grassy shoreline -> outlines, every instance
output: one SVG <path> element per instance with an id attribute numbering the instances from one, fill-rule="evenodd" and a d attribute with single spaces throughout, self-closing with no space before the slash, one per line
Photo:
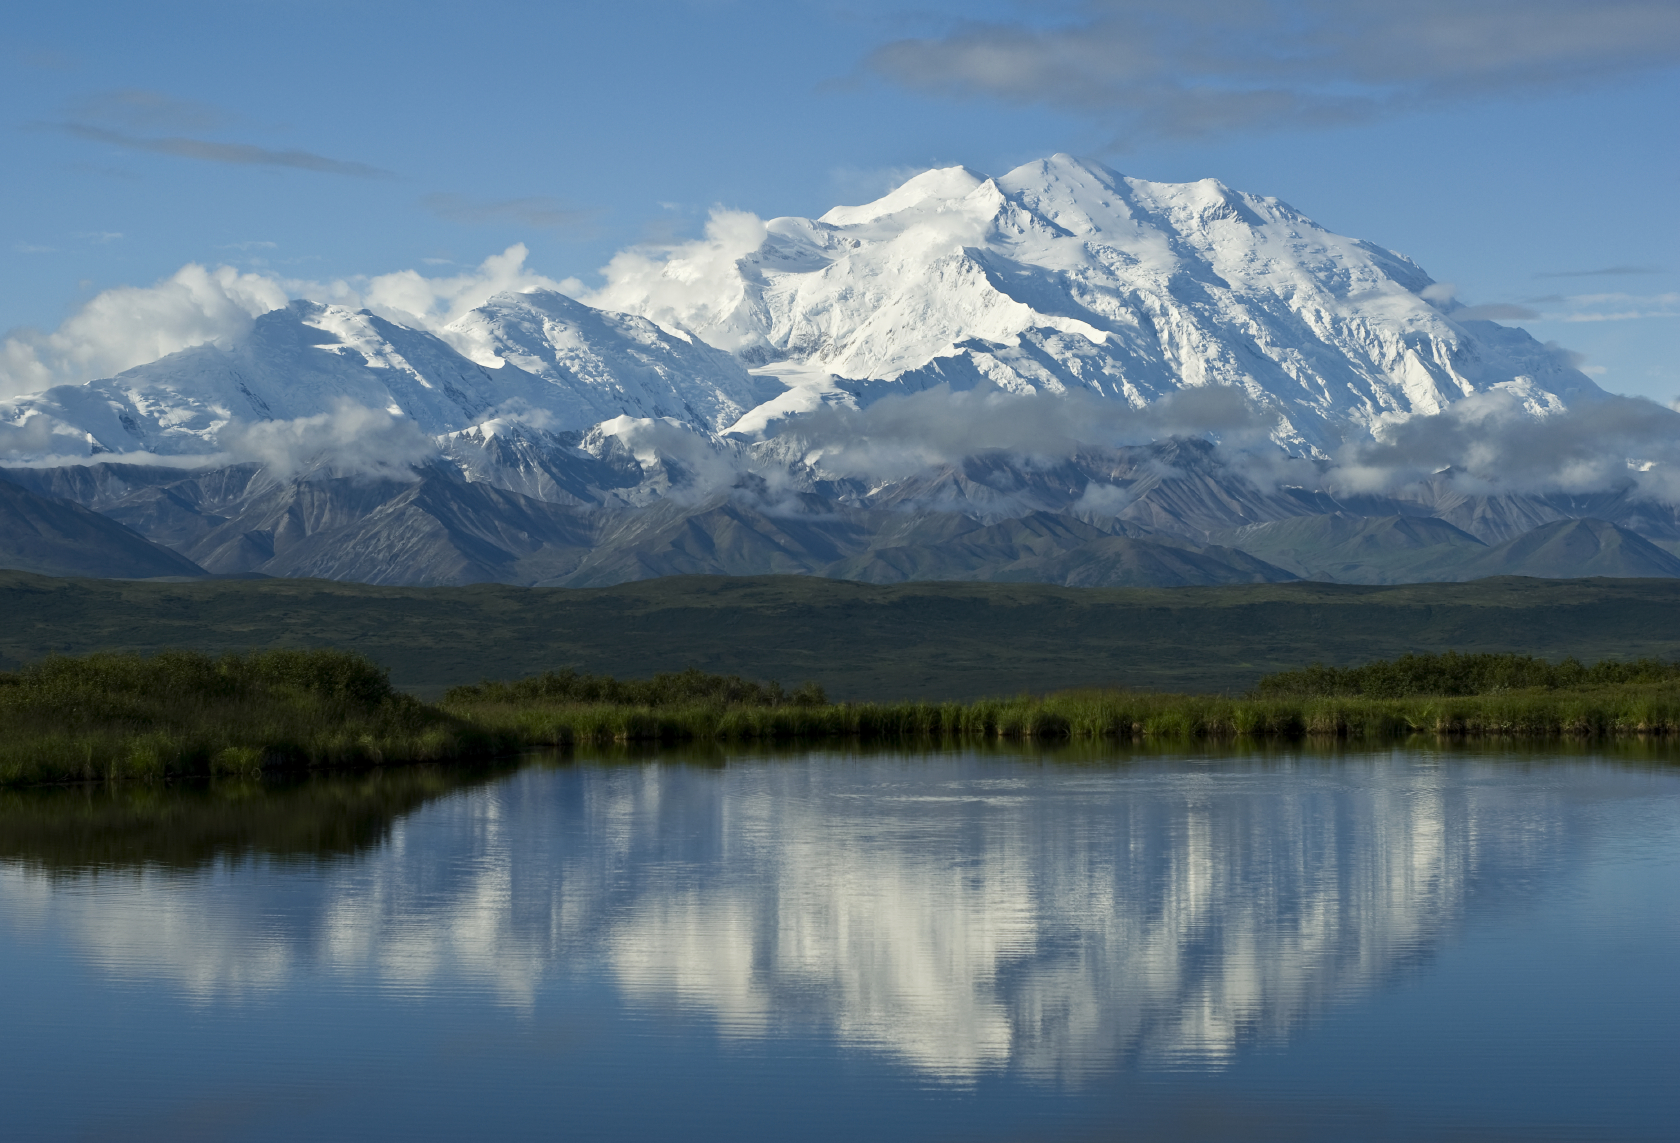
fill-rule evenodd
<path id="1" fill-rule="evenodd" d="M 705 704 L 664 707 L 587 704 L 442 704 L 444 708 L 501 739 L 527 746 L 559 747 L 629 741 L 729 741 L 840 738 L 880 740 L 909 736 L 1143 740 L 1270 739 L 1334 738 L 1380 742 L 1420 734 L 1515 737 L 1590 737 L 1680 734 L 1680 686 L 1662 685 L 1567 693 L 1519 692 L 1485 696 L 1435 696 L 1404 698 L 1327 697 L 1300 699 L 1254 699 L 1130 692 L 1079 692 L 959 704 L 850 704 L 815 707 L 744 708 Z"/>
<path id="2" fill-rule="evenodd" d="M 175 651 L 150 658 L 109 655 L 51 659 L 0 678 L 0 787 L 82 782 L 297 773 L 425 762 L 474 762 L 529 749 L 632 743 L 1037 739 L 1170 743 L 1331 739 L 1372 745 L 1421 735 L 1537 739 L 1680 735 L 1680 666 L 1645 659 L 1637 663 L 1557 664 L 1513 656 L 1412 656 L 1337 673 L 1316 668 L 1270 676 L 1248 697 L 1086 690 L 962 703 L 830 703 L 814 684 L 795 690 L 692 671 L 627 682 L 566 673 L 453 689 L 435 706 L 392 690 L 385 672 L 360 656 L 336 651 L 274 651 L 217 658 Z M 1411 686 L 1449 693 L 1404 693 Z"/>

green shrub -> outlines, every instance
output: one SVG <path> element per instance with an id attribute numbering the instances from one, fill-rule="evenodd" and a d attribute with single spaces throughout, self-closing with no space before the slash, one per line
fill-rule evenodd
<path id="1" fill-rule="evenodd" d="M 660 673 L 647 680 L 618 680 L 608 676 L 582 675 L 573 670 L 553 671 L 512 682 L 485 681 L 478 684 L 451 688 L 444 697 L 445 704 L 530 702 L 603 703 L 614 705 L 659 707 L 705 702 L 747 706 L 778 706 L 788 703 L 804 706 L 827 705 L 823 687 L 810 681 L 788 695 L 778 682 L 757 683 L 734 676 L 709 675 L 694 667 L 679 673 Z"/>
<path id="2" fill-rule="evenodd" d="M 1525 689 L 1582 689 L 1621 685 L 1680 681 L 1680 665 L 1649 658 L 1626 662 L 1603 660 L 1589 667 L 1571 657 L 1554 664 L 1532 656 L 1487 653 L 1465 654 L 1449 651 L 1442 654 L 1408 655 L 1349 668 L 1334 668 L 1315 663 L 1307 668 L 1265 676 L 1258 682 L 1255 694 L 1261 697 L 1339 697 L 1400 698 L 1423 695 L 1446 696 L 1485 695 Z"/>

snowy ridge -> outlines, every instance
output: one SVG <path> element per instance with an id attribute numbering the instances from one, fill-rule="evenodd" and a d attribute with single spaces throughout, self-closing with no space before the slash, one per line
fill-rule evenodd
<path id="1" fill-rule="evenodd" d="M 1593 382 L 1521 330 L 1452 317 L 1457 308 L 1412 261 L 1368 243 L 1332 234 L 1278 200 L 1236 192 L 1217 182 L 1154 184 L 1058 154 L 992 179 L 960 167 L 926 172 L 872 204 L 835 208 L 819 219 L 734 220 L 709 238 L 653 257 L 615 259 L 605 287 L 585 303 L 549 290 L 502 294 L 438 330 L 410 328 L 372 313 L 303 300 L 261 316 L 232 344 L 203 344 L 107 378 L 0 402 L 0 455 L 17 464 L 111 453 L 206 458 L 226 452 L 230 426 L 334 417 L 347 405 L 385 413 L 435 439 L 499 417 L 562 433 L 628 417 L 757 440 L 782 422 L 833 405 L 862 408 L 885 394 L 991 385 L 1019 394 L 1083 392 L 1135 409 L 1182 389 L 1229 386 L 1275 420 L 1274 440 L 1297 453 L 1321 455 L 1392 420 L 1438 412 L 1468 395 L 1504 390 L 1537 416 L 1601 394 Z"/>
<path id="2" fill-rule="evenodd" d="M 1412 261 L 1374 245 L 1332 234 L 1278 200 L 1235 192 L 1212 179 L 1190 184 L 1152 184 L 1058 154 L 992 180 L 962 168 L 928 171 L 872 205 L 835 208 L 819 219 L 779 218 L 721 274 L 697 265 L 703 253 L 677 251 L 653 272 L 620 274 L 591 301 L 691 331 L 796 386 L 833 392 L 833 378 L 891 380 L 910 390 L 941 382 L 958 386 L 988 381 L 1015 392 L 1085 390 L 1138 407 L 1184 386 L 1231 385 L 1279 417 L 1278 442 L 1317 451 L 1368 431 L 1384 417 L 1434 413 L 1467 394 L 1503 387 L 1538 414 L 1599 392 L 1591 380 L 1524 333 L 1481 321 L 1454 322 L 1450 301 L 1438 306 L 1423 295 L 1434 282 Z"/>
<path id="3" fill-rule="evenodd" d="M 515 416 L 538 426 L 577 430 L 620 416 L 674 419 L 705 435 L 734 421 L 782 386 L 750 374 L 733 356 L 662 330 L 646 319 L 596 310 L 551 291 L 499 295 L 439 333 L 405 327 L 365 311 L 301 300 L 256 318 L 248 335 L 231 345 L 203 344 L 86 385 L 68 385 L 0 403 L 0 446 L 18 460 L 84 457 L 106 453 L 209 458 L 225 450 L 227 430 L 236 426 L 341 416 L 345 406 L 384 412 L 435 439 L 499 416 Z"/>

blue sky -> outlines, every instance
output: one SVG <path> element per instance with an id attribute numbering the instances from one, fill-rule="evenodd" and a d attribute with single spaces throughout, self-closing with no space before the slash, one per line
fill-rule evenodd
<path id="1" fill-rule="evenodd" d="M 917 169 L 960 163 L 992 174 L 1058 150 L 1098 159 L 1130 175 L 1172 181 L 1207 177 L 1286 200 L 1327 226 L 1407 253 L 1471 304 L 1509 304 L 1515 324 L 1576 351 L 1605 388 L 1669 401 L 1680 394 L 1680 10 L 1673 0 L 1383 0 L 1044 0 L 1034 3 L 933 0 L 621 0 L 616 4 L 223 2 L 14 6 L 0 35 L 6 180 L 0 180 L 0 328 L 53 329 L 103 289 L 157 282 L 191 261 L 315 283 L 409 269 L 442 276 L 523 241 L 542 275 L 588 281 L 618 248 L 696 234 L 712 206 L 803 216 L 875 197 Z"/>

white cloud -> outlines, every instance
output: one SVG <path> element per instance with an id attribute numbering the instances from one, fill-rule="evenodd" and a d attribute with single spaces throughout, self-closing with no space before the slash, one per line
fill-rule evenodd
<path id="1" fill-rule="evenodd" d="M 1351 443 L 1336 458 L 1326 476 L 1327 484 L 1352 491 L 1394 491 L 1450 466 L 1459 475 L 1454 478 L 1464 491 L 1504 492 L 1525 491 L 1585 493 L 1635 484 L 1651 496 L 1669 503 L 1680 497 L 1680 416 L 1646 399 L 1607 395 L 1546 416 L 1531 416 L 1517 394 L 1494 390 L 1460 399 L 1438 414 L 1394 421 L 1378 427 L 1372 440 Z M 1631 457 L 1641 458 L 1642 468 L 1629 470 Z"/>
<path id="2" fill-rule="evenodd" d="M 294 294 L 367 309 L 389 319 L 436 331 L 501 293 L 521 293 L 543 288 L 567 293 L 576 283 L 555 281 L 525 267 L 528 250 L 524 244 L 514 244 L 500 254 L 488 257 L 477 267 L 452 276 L 430 278 L 412 269 L 381 275 L 340 280 L 327 285 L 305 282 L 289 282 L 288 287 Z"/>
<path id="3" fill-rule="evenodd" d="M 429 278 L 413 270 L 327 282 L 287 279 L 220 266 L 212 269 L 189 263 L 167 279 L 146 287 L 121 287 L 101 292 L 51 334 L 29 329 L 13 330 L 0 345 L 0 398 L 34 392 L 53 386 L 106 377 L 195 345 L 238 338 L 257 316 L 285 306 L 290 298 L 305 297 L 370 310 L 395 321 L 448 334 L 442 327 L 499 293 L 544 288 L 576 293 L 579 283 L 554 281 L 525 268 L 526 247 L 515 245 L 454 276 Z"/>
<path id="4" fill-rule="evenodd" d="M 414 479 L 413 466 L 437 454 L 436 444 L 411 419 L 344 400 L 331 412 L 285 421 L 235 422 L 222 429 L 217 439 L 225 462 L 259 461 L 281 479 L 306 470 L 327 468 L 337 475 L 380 475 L 406 480 Z"/>
<path id="5" fill-rule="evenodd" d="M 167 279 L 149 287 L 121 287 L 100 293 L 50 335 L 31 330 L 14 331 L 0 346 L 0 396 L 31 392 L 59 384 L 108 376 L 191 346 L 238 336 L 248 329 L 254 317 L 287 304 L 286 292 L 272 279 L 224 266 L 212 269 L 189 263 Z"/>
<path id="6" fill-rule="evenodd" d="M 825 474 L 889 481 L 995 450 L 1050 463 L 1065 460 L 1081 447 L 1121 447 L 1177 436 L 1216 436 L 1230 449 L 1260 447 L 1276 452 L 1269 439 L 1276 420 L 1255 409 L 1235 387 L 1211 386 L 1178 391 L 1139 409 L 1079 391 L 1057 394 L 1017 394 L 987 384 L 962 392 L 939 386 L 915 394 L 882 398 L 860 410 L 830 405 L 787 422 L 778 434 L 780 445 L 773 453 L 796 456 Z"/>
<path id="7" fill-rule="evenodd" d="M 1557 307 L 1536 316 L 1539 320 L 1572 323 L 1583 323 L 1680 317 L 1680 293 L 1670 292 L 1650 295 L 1637 295 L 1622 293 L 1604 293 L 1542 299 Z"/>
<path id="8" fill-rule="evenodd" d="M 598 308 L 638 314 L 666 327 L 680 330 L 706 328 L 706 341 L 731 352 L 760 336 L 748 323 L 735 328 L 731 322 L 745 299 L 745 283 L 736 262 L 762 244 L 766 236 L 765 223 L 752 213 L 713 208 L 702 238 L 672 245 L 639 247 L 618 252 L 603 270 L 607 283 L 599 290 L 578 299 Z"/>

